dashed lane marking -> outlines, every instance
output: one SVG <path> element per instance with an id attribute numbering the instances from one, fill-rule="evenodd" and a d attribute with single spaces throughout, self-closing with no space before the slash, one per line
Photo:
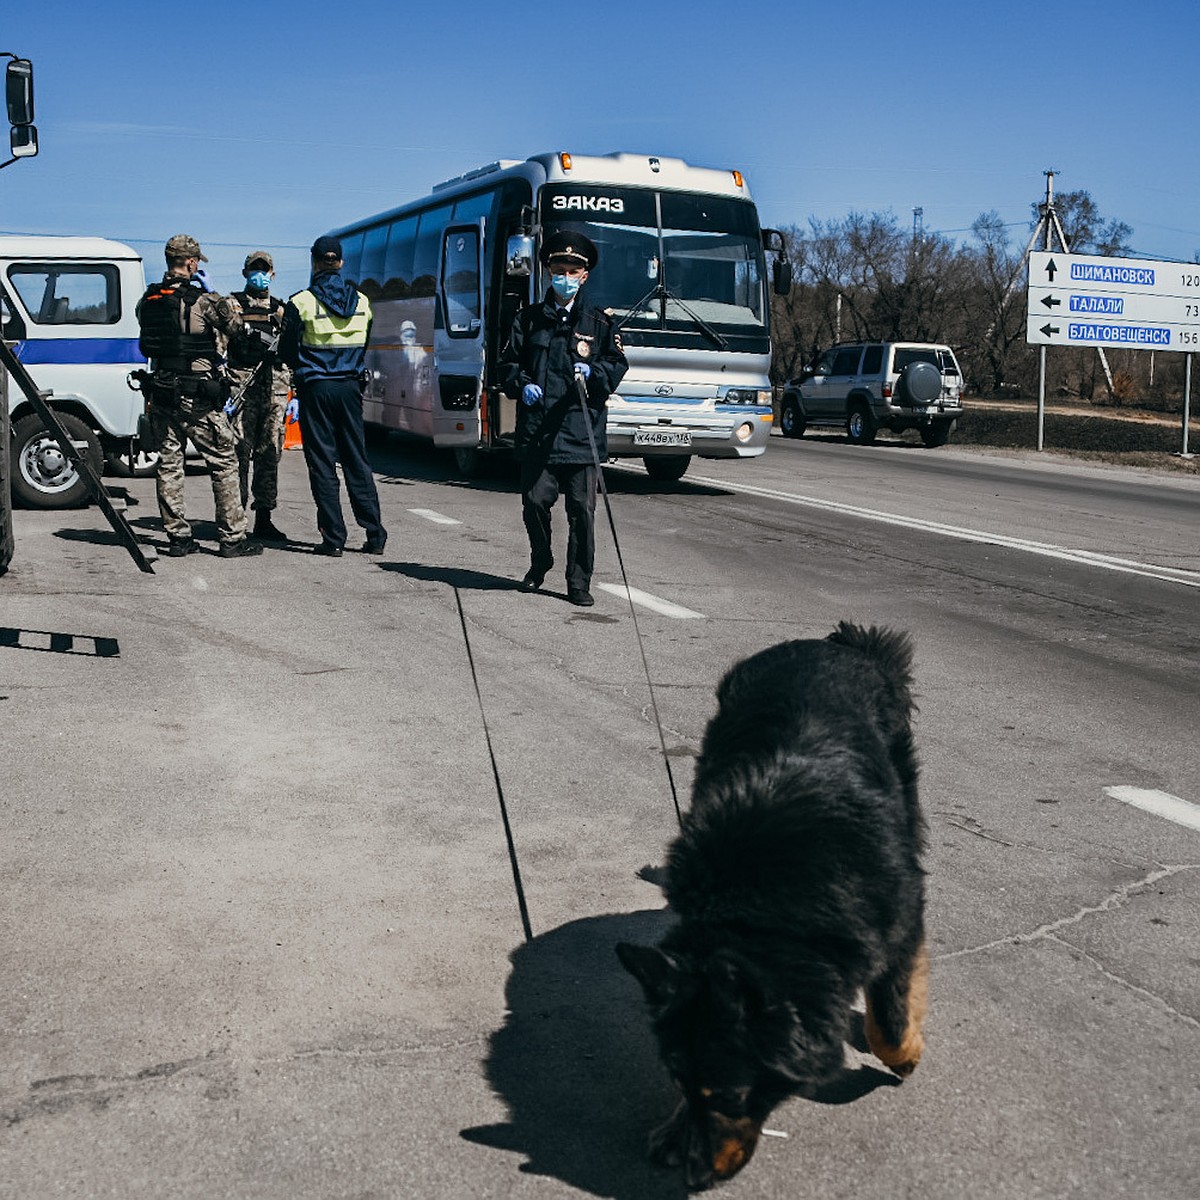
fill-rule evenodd
<path id="1" fill-rule="evenodd" d="M 1200 806 L 1165 792 L 1128 786 L 1111 786 L 1104 789 L 1105 793 L 1112 798 L 1191 829 L 1200 831 Z"/>
<path id="2" fill-rule="evenodd" d="M 598 588 L 619 598 L 631 601 L 662 615 L 678 619 L 704 619 L 704 614 L 689 609 L 635 588 L 627 588 L 622 585 L 599 583 Z"/>
<path id="3" fill-rule="evenodd" d="M 449 525 L 457 525 L 463 523 L 458 520 L 429 509 L 412 508 L 407 510 L 414 515 L 419 516 L 436 524 Z"/>

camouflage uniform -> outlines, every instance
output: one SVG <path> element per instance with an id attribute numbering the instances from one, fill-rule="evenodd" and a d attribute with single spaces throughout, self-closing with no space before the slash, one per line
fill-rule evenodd
<path id="1" fill-rule="evenodd" d="M 189 331 L 194 336 L 213 333 L 213 352 L 170 361 L 150 355 L 155 379 L 147 394 L 149 417 L 160 455 L 157 476 L 157 494 L 163 526 L 173 544 L 187 545 L 192 539 L 191 525 L 186 518 L 184 500 L 184 450 L 189 439 L 203 457 L 210 471 L 219 541 L 225 549 L 245 541 L 247 520 L 239 494 L 238 464 L 233 430 L 222 408 L 226 391 L 214 335 L 228 339 L 242 337 L 242 321 L 230 300 L 215 293 L 203 293 L 190 305 Z M 187 281 L 187 277 L 169 270 L 159 287 Z M 155 289 L 152 285 L 137 307 L 145 335 L 143 307 Z M 176 239 L 168 243 L 168 255 Z"/>
<path id="2" fill-rule="evenodd" d="M 242 398 L 241 406 L 233 421 L 239 465 L 241 503 L 245 507 L 250 497 L 250 469 L 253 462 L 253 497 L 255 510 L 269 513 L 278 506 L 278 469 L 284 441 L 284 416 L 291 388 L 291 371 L 279 363 L 261 369 Z M 260 297 L 248 292 L 239 292 L 228 297 L 236 313 L 269 313 L 278 318 L 274 323 L 276 333 L 285 302 L 269 295 Z M 236 341 L 229 349 L 229 377 L 233 393 L 237 393 L 253 375 L 260 359 L 257 353 L 239 354 Z"/>

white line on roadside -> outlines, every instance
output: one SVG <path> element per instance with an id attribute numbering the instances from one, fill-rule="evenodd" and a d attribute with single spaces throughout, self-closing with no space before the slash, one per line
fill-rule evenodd
<path id="1" fill-rule="evenodd" d="M 631 601 L 662 615 L 678 619 L 704 619 L 704 614 L 686 608 L 641 590 L 632 587 L 627 590 L 623 585 L 599 583 L 598 588 L 615 596 Z"/>
<path id="2" fill-rule="evenodd" d="M 437 524 L 448 525 L 456 525 L 461 524 L 461 521 L 444 515 L 433 510 L 417 508 L 407 510 L 411 513 Z"/>
<path id="3" fill-rule="evenodd" d="M 1111 786 L 1104 789 L 1105 793 L 1112 798 L 1186 827 L 1200 831 L 1200 806 L 1165 792 L 1128 786 Z"/>
<path id="4" fill-rule="evenodd" d="M 934 522 L 921 518 L 897 515 L 823 499 L 714 478 L 689 474 L 686 482 L 707 484 L 738 493 L 780 500 L 788 503 L 836 512 L 891 525 L 933 533 L 961 540 L 1010 548 L 1037 555 L 1200 588 L 1200 572 L 1124 559 L 1107 555 Z"/>

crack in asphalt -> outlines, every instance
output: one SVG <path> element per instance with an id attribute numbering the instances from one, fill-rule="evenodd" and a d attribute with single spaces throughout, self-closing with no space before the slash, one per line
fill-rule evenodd
<path id="1" fill-rule="evenodd" d="M 1097 958 L 1077 945 L 1051 934 L 1046 939 L 1057 943 L 1086 961 L 1098 972 L 1110 981 L 1147 1000 L 1167 1014 L 1189 1025 L 1195 1029 L 1200 1030 L 1200 1020 L 1172 1006 L 1167 1000 L 1156 993 L 1121 976 L 1110 970 Z"/>
<path id="2" fill-rule="evenodd" d="M 948 961 L 983 953 L 1002 947 L 1025 944 L 1050 938 L 1060 930 L 1077 924 L 1090 916 L 1109 911 L 1122 905 L 1133 894 L 1162 880 L 1183 872 L 1200 869 L 1200 864 L 1165 865 L 1142 878 L 1119 888 L 1097 904 L 1083 907 L 1074 914 L 1040 926 L 1030 932 L 1011 934 L 980 945 L 936 955 L 934 961 Z"/>

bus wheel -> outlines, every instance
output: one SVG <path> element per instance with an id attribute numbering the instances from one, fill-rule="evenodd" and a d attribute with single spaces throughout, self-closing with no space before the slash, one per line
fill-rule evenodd
<path id="1" fill-rule="evenodd" d="M 484 454 L 476 447 L 454 447 L 453 452 L 456 473 L 462 478 L 467 479 L 478 478 L 484 472 Z"/>
<path id="2" fill-rule="evenodd" d="M 691 459 L 689 455 L 649 456 L 643 458 L 646 470 L 651 479 L 661 482 L 675 482 L 682 478 L 688 469 Z"/>
<path id="3" fill-rule="evenodd" d="M 86 502 L 89 492 L 88 483 L 62 451 L 57 440 L 45 427 L 37 413 L 22 418 L 14 425 L 11 452 L 12 478 L 11 482 L 13 497 L 30 508 L 49 509 L 76 507 Z M 84 452 L 97 475 L 102 471 L 103 460 L 100 445 L 95 433 L 81 420 L 69 413 L 57 411 L 56 416 L 75 447 Z"/>

